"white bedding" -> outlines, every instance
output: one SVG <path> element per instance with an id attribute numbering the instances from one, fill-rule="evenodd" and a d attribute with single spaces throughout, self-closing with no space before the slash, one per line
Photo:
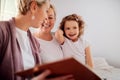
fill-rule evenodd
<path id="1" fill-rule="evenodd" d="M 120 80 L 120 69 L 119 68 L 115 68 L 115 67 L 109 65 L 104 58 L 101 58 L 100 57 L 92 59 L 94 60 L 94 72 L 104 80 Z"/>

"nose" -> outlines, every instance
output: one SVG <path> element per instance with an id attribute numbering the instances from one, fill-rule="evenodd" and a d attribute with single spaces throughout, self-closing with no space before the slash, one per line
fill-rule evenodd
<path id="1" fill-rule="evenodd" d="M 70 33 L 73 33 L 75 31 L 72 29 L 70 29 Z"/>
<path id="2" fill-rule="evenodd" d="M 48 24 L 49 23 L 49 19 L 47 18 L 45 18 L 45 20 Z"/>
<path id="3" fill-rule="evenodd" d="M 48 18 L 45 18 L 43 22 L 42 26 L 47 27 L 48 27 L 49 23 L 49 22 Z"/>

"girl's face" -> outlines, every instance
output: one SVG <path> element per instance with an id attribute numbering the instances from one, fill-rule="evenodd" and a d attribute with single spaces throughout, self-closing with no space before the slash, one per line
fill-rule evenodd
<path id="1" fill-rule="evenodd" d="M 41 26 L 44 21 L 44 20 L 48 20 L 48 16 L 47 13 L 50 5 L 49 0 L 47 0 L 47 2 L 40 7 L 37 6 L 37 7 L 34 13 L 35 18 L 36 19 L 32 20 L 31 24 L 32 22 L 33 26 L 37 28 Z"/>
<path id="2" fill-rule="evenodd" d="M 64 30 L 66 35 L 68 39 L 72 40 L 73 42 L 78 40 L 79 30 L 79 26 L 77 22 L 72 20 L 70 21 L 66 21 L 64 26 Z"/>
<path id="3" fill-rule="evenodd" d="M 40 30 L 47 33 L 51 32 L 51 30 L 54 26 L 55 20 L 55 16 L 54 12 L 52 8 L 49 8 L 48 13 L 48 24 L 46 25 L 40 26 Z M 47 24 L 47 21 L 46 22 Z"/>

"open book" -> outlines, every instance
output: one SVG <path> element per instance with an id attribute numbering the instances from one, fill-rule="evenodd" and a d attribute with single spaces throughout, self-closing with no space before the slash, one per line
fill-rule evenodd
<path id="1" fill-rule="evenodd" d="M 26 78 L 31 76 L 35 76 L 39 74 L 45 70 L 47 69 L 51 70 L 52 73 L 50 73 L 52 74 L 47 77 L 50 78 L 66 75 L 69 74 L 73 74 L 73 75 L 75 79 L 76 80 L 101 80 L 101 78 L 97 75 L 90 69 L 84 65 L 73 58 L 69 58 L 67 59 L 62 60 L 55 62 L 49 63 L 42 65 L 38 65 L 33 68 L 26 70 L 15 73 L 17 75 L 22 77 L 26 77 Z"/>

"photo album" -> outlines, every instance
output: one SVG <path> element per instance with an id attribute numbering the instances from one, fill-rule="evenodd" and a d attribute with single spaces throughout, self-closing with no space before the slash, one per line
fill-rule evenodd
<path id="1" fill-rule="evenodd" d="M 41 65 L 37 65 L 34 67 L 30 69 L 14 73 L 16 74 L 14 75 L 22 76 L 20 77 L 28 78 L 32 76 L 36 76 L 43 72 L 45 69 L 46 71 L 46 69 L 51 71 L 51 75 L 48 76 L 48 78 L 52 78 L 66 75 L 68 74 L 72 74 L 74 76 L 75 80 L 100 80 L 102 79 L 89 68 L 76 60 L 73 58 L 68 58 L 66 59 L 54 62 Z"/>

